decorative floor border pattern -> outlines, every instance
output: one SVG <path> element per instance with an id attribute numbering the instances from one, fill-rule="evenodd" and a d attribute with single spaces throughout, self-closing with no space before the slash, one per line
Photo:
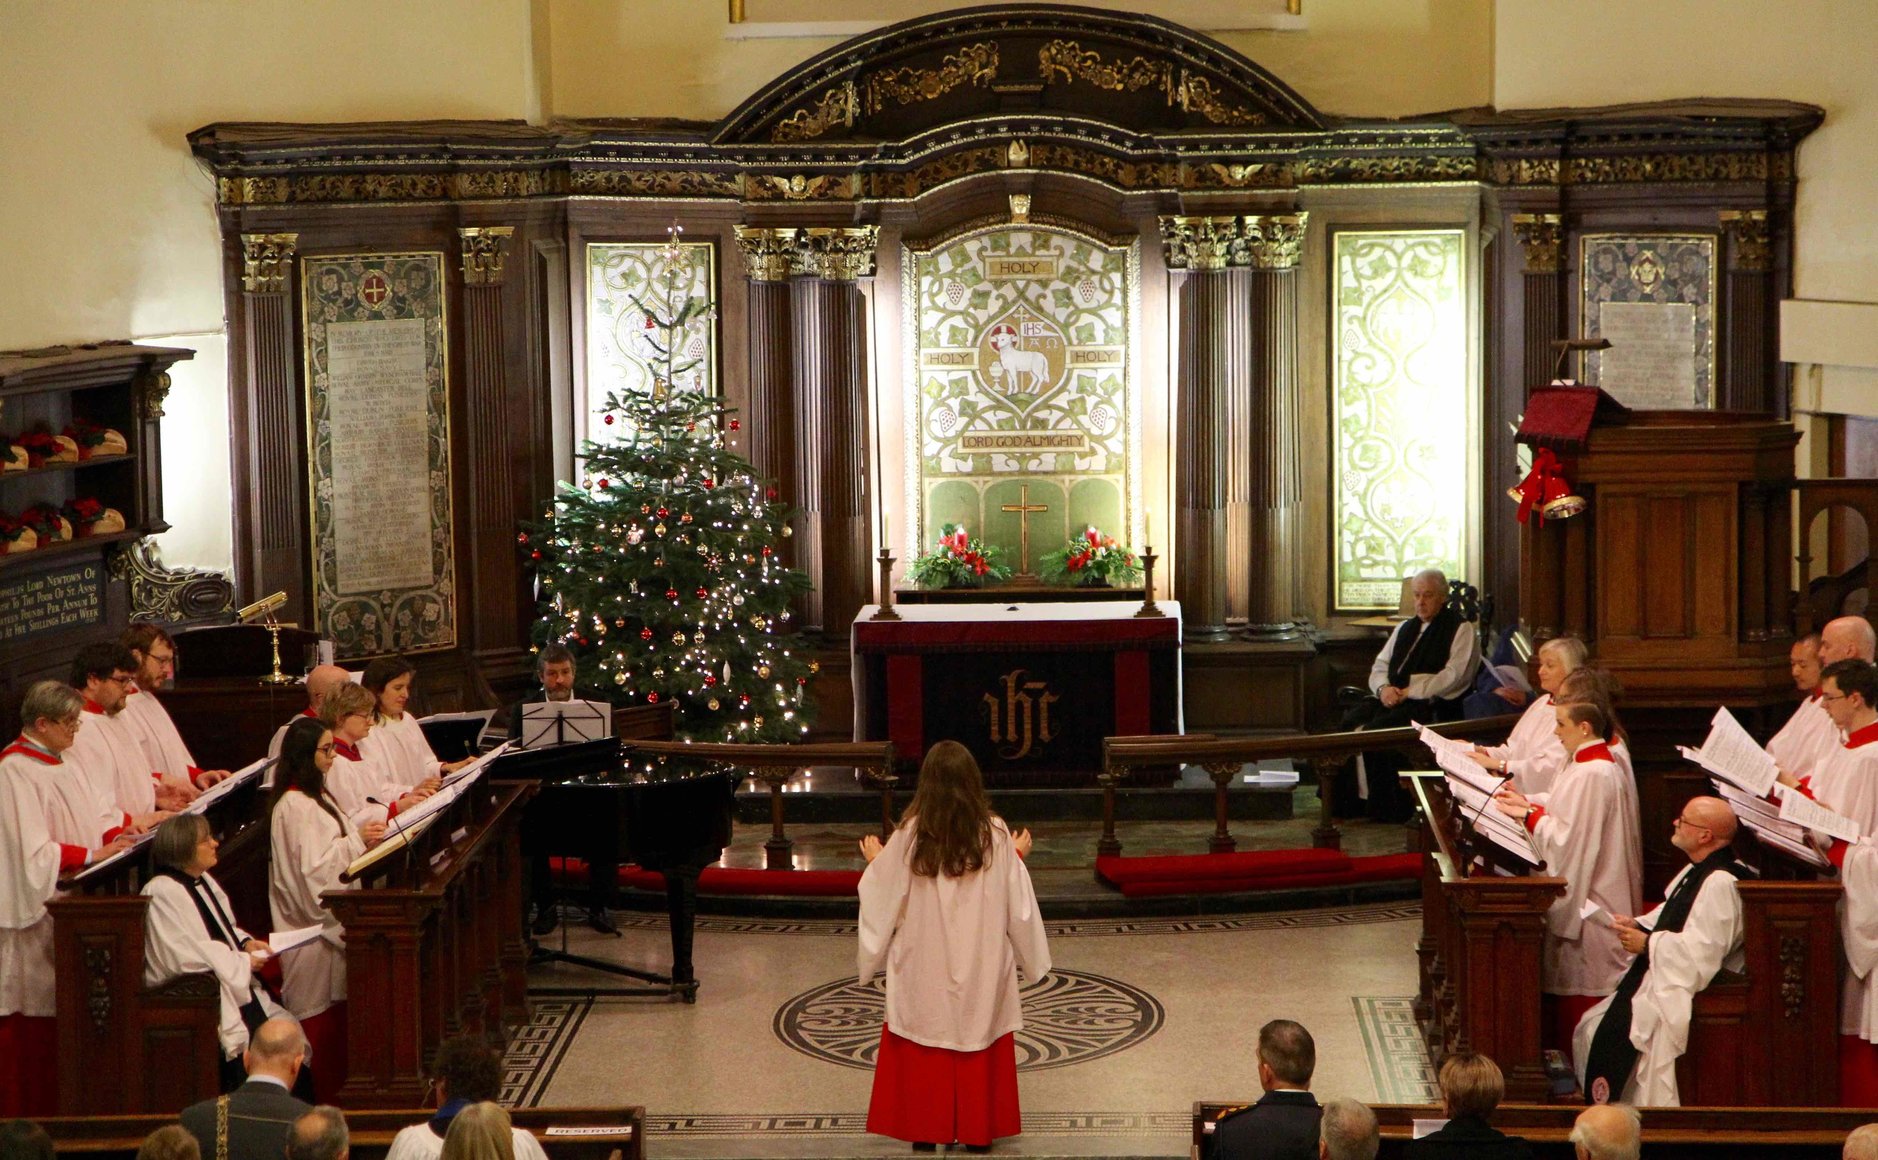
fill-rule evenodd
<path id="1" fill-rule="evenodd" d="M 1049 938 L 1141 936 L 1319 928 L 1417 920 L 1421 914 L 1420 903 L 1378 902 L 1328 908 L 1248 914 L 1239 916 L 1080 920 L 1045 923 Z M 857 923 L 847 919 L 782 919 L 698 917 L 695 927 L 696 933 L 725 934 L 792 935 L 847 937 L 857 934 Z M 615 912 L 614 918 L 622 929 L 664 930 L 668 922 L 664 916 Z"/>
<path id="2" fill-rule="evenodd" d="M 593 998 L 557 998 L 533 997 L 531 1021 L 512 1037 L 503 1059 L 503 1078 L 499 1100 L 509 1107 L 535 1107 L 541 1100 L 594 1003 Z"/>
<path id="3" fill-rule="evenodd" d="M 1412 998 L 1353 996 L 1352 1000 L 1379 1103 L 1419 1104 L 1440 1103 L 1440 1095 L 1435 1073 L 1428 1056 L 1422 1030 L 1415 1017 Z"/>
<path id="4" fill-rule="evenodd" d="M 779 1115 L 749 1114 L 646 1114 L 647 1134 L 692 1137 L 792 1136 L 797 1137 L 866 1135 L 866 1113 L 805 1112 Z M 1187 1112 L 1126 1113 L 1122 1112 L 1024 1112 L 1021 1120 L 1025 1136 L 1188 1135 L 1192 1116 Z"/>

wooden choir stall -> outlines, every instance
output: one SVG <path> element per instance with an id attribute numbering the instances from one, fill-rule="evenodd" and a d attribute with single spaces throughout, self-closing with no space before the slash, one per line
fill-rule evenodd
<path id="1" fill-rule="evenodd" d="M 396 832 L 354 865 L 350 875 L 359 887 L 324 896 L 346 930 L 349 995 L 348 1078 L 339 1099 L 347 1109 L 419 1107 L 426 1092 L 425 1071 L 436 1046 L 446 1037 L 471 1033 L 499 1042 L 527 1018 L 520 859 L 516 835 L 522 808 L 536 790 L 533 783 L 496 784 L 478 776 L 420 829 Z M 144 986 L 147 847 L 141 847 L 77 876 L 49 907 L 54 918 L 59 1042 L 59 1108 L 62 1115 L 168 1113 L 218 1092 L 218 987 L 208 976 L 186 976 L 158 989 Z M 261 938 L 269 928 L 267 793 L 257 769 L 205 811 L 223 844 L 215 875 L 230 895 L 239 923 Z"/>

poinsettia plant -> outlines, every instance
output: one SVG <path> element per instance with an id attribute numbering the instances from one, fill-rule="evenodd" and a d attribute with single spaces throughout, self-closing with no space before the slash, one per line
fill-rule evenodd
<path id="1" fill-rule="evenodd" d="M 61 515 L 59 509 L 48 503 L 41 503 L 24 510 L 19 517 L 21 524 L 34 530 L 42 544 L 71 539 L 73 526 Z"/>
<path id="2" fill-rule="evenodd" d="M 89 497 L 71 499 L 63 506 L 62 513 L 73 525 L 88 525 L 96 522 L 104 516 L 106 508 L 99 500 Z"/>
<path id="3" fill-rule="evenodd" d="M 16 543 L 31 530 L 18 519 L 10 515 L 0 514 L 0 541 L 9 544 Z"/>
<path id="4" fill-rule="evenodd" d="M 922 588 L 977 587 L 989 582 L 1009 579 L 1010 567 L 997 562 L 1002 550 L 969 536 L 960 524 L 943 525 L 936 547 L 912 560 L 907 576 Z"/>
<path id="5" fill-rule="evenodd" d="M 49 460 L 56 459 L 64 449 L 58 438 L 48 431 L 41 430 L 26 433 L 13 439 L 13 443 L 26 449 L 29 459 L 29 466 L 33 468 L 41 467 Z"/>
<path id="6" fill-rule="evenodd" d="M 1082 586 L 1100 585 L 1123 586 L 1136 582 L 1140 576 L 1139 562 L 1132 550 L 1090 525 L 1080 537 L 1072 539 L 1062 548 L 1045 555 L 1039 563 L 1039 577 L 1047 584 Z"/>

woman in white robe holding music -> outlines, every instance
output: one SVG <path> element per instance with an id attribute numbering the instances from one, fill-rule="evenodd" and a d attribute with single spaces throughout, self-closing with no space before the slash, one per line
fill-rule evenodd
<path id="1" fill-rule="evenodd" d="M 411 790 L 391 776 L 378 756 L 365 751 L 364 744 L 374 729 L 378 703 L 370 691 L 358 685 L 345 684 L 323 700 L 318 719 L 333 733 L 334 759 L 325 782 L 330 793 L 355 824 L 388 823 L 399 814 L 432 795 L 427 783 Z"/>
<path id="2" fill-rule="evenodd" d="M 1570 760 L 1556 736 L 1556 721 L 1552 711 L 1554 699 L 1566 678 L 1584 664 L 1587 655 L 1584 643 L 1574 636 L 1549 639 L 1537 651 L 1537 675 L 1542 694 L 1530 702 L 1503 745 L 1474 748 L 1468 756 L 1492 774 L 1509 779 L 1514 789 L 1528 796 L 1547 792 Z"/>
<path id="3" fill-rule="evenodd" d="M 331 732 L 317 719 L 295 720 L 284 739 L 270 805 L 270 907 L 275 932 L 322 926 L 321 936 L 281 954 L 284 1006 L 300 1020 L 318 1064 L 314 1083 L 321 1102 L 330 1102 L 343 1081 L 346 1052 L 345 1002 L 347 994 L 344 929 L 320 897 L 327 892 L 357 888 L 355 883 L 343 883 L 340 876 L 385 832 L 382 822 L 356 826 L 325 787 L 325 776 L 333 761 L 334 744 Z"/>
<path id="4" fill-rule="evenodd" d="M 399 655 L 371 661 L 359 682 L 377 698 L 378 710 L 370 735 L 360 743 L 360 752 L 373 760 L 401 787 L 435 791 L 442 776 L 469 764 L 469 758 L 449 763 L 442 762 L 431 748 L 417 719 L 406 711 L 415 677 L 415 666 Z"/>

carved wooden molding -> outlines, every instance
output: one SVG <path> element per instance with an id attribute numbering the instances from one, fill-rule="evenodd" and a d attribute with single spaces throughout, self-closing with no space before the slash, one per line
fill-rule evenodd
<path id="1" fill-rule="evenodd" d="M 1159 219 L 1168 267 L 1204 272 L 1240 267 L 1271 271 L 1293 269 L 1298 262 L 1308 220 L 1308 212 L 1275 215 L 1213 216 L 1170 215 Z"/>
<path id="2" fill-rule="evenodd" d="M 1556 274 L 1562 267 L 1565 232 L 1562 214 L 1514 214 L 1512 220 L 1516 237 L 1523 251 L 1525 260 L 1524 272 L 1538 274 Z"/>
<path id="3" fill-rule="evenodd" d="M 502 284 L 507 248 L 514 233 L 513 226 L 488 226 L 484 227 L 463 227 L 458 230 L 461 246 L 462 273 L 465 284 L 494 286 Z"/>
<path id="4" fill-rule="evenodd" d="M 1778 956 L 1782 972 L 1779 992 L 1783 1005 L 1783 1017 L 1788 1020 L 1797 1019 L 1803 1010 L 1806 995 L 1805 978 L 1808 955 L 1805 936 L 1782 936 Z"/>
<path id="5" fill-rule="evenodd" d="M 165 371 L 151 369 L 142 374 L 135 380 L 135 395 L 138 414 L 145 420 L 161 420 L 165 414 L 164 405 L 172 385 L 171 376 Z"/>
<path id="6" fill-rule="evenodd" d="M 233 607 L 233 586 L 224 574 L 208 570 L 167 568 L 162 562 L 159 547 L 150 539 L 140 539 L 111 554 L 108 567 L 113 576 L 128 581 L 132 620 L 152 620 L 169 623 L 201 619 L 228 611 Z"/>
<path id="7" fill-rule="evenodd" d="M 298 233 L 274 233 L 270 234 L 243 234 L 244 264 L 243 287 L 247 293 L 279 294 L 286 292 L 297 244 Z"/>
<path id="8" fill-rule="evenodd" d="M 1747 210 L 1743 211 L 1722 211 L 1719 215 L 1720 223 L 1733 242 L 1733 269 L 1743 272 L 1765 272 L 1771 268 L 1772 243 L 1767 210 Z"/>

